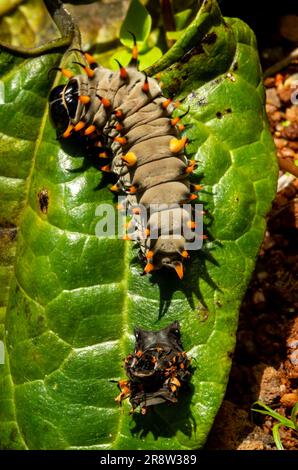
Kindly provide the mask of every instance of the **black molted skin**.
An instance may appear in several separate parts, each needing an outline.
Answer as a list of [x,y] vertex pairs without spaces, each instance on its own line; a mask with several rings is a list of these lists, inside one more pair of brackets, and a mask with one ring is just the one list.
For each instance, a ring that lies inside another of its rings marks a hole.
[[183,349],[180,338],[180,327],[177,321],[163,329],[158,331],[146,331],[139,328],[135,330],[136,343],[134,354],[129,354],[125,360],[125,369],[128,379],[120,381],[118,385],[121,391],[116,400],[121,403],[123,399],[128,398],[132,406],[132,413],[136,408],[140,407],[142,414],[146,414],[148,407],[164,403],[176,403],[178,400],[178,395],[180,390],[185,388],[191,376],[190,365],[190,361]]

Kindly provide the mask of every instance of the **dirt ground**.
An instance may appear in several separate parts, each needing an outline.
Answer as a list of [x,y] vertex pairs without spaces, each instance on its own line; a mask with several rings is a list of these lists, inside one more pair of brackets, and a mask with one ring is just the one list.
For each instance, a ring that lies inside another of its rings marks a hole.
[[[291,408],[298,402],[298,256],[297,248],[298,234],[298,178],[285,171],[289,165],[293,165],[298,156],[298,101],[293,103],[293,91],[298,88],[298,62],[265,80],[267,96],[267,112],[281,168],[277,195],[268,218],[267,229],[257,262],[255,271],[243,302],[240,314],[236,349],[227,392],[207,444],[207,449],[214,450],[276,450],[272,434],[272,428],[276,421],[271,418],[258,414],[251,415],[251,406],[256,400],[260,400],[281,414],[290,417]],[[298,450],[298,433],[282,426],[279,431],[285,450]],[[296,88],[292,83],[297,79]]]

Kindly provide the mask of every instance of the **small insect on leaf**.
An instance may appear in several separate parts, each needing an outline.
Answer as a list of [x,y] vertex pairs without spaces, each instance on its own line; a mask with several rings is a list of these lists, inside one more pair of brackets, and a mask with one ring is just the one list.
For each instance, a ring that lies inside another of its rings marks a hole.
[[125,369],[128,379],[125,383],[125,391],[122,385],[124,381],[120,379],[118,386],[121,392],[115,400],[121,404],[122,399],[128,398],[132,406],[132,413],[139,407],[142,414],[146,414],[148,407],[164,403],[176,403],[178,400],[178,394],[183,392],[187,387],[192,371],[190,365],[190,361],[183,349],[180,339],[180,324],[176,321],[165,328],[158,331],[147,331],[137,328],[135,332],[136,341],[134,353],[127,356],[125,360]]
[[49,195],[47,189],[43,188],[37,195],[40,209],[42,213],[46,214],[48,211],[49,199]]

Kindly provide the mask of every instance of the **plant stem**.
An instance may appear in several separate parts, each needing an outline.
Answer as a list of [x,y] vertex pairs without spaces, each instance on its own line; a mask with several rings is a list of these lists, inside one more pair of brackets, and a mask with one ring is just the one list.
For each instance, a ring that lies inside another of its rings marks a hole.
[[[172,7],[170,0],[160,0],[161,10],[165,33],[168,31],[174,31],[176,30],[174,17]],[[173,45],[175,41],[166,38],[166,41],[169,48]]]

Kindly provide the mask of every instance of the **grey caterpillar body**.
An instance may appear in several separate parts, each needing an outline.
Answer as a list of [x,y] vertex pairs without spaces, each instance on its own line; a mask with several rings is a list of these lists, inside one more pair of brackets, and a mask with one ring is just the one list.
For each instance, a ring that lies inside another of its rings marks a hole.
[[[118,179],[117,183],[111,187],[111,191],[124,192],[127,196],[127,202],[132,208],[136,230],[132,238],[139,241],[143,255],[147,259],[144,274],[159,269],[164,266],[174,268],[181,280],[183,276],[183,260],[189,256],[184,245],[193,239],[193,232],[189,230],[185,233],[181,228],[182,224],[190,229],[195,227],[189,212],[182,205],[193,200],[198,196],[192,192],[201,189],[189,182],[189,175],[195,167],[195,162],[189,161],[184,154],[184,148],[188,138],[180,136],[179,118],[172,118],[171,114],[175,108],[172,100],[164,97],[161,88],[156,80],[137,70],[137,51],[135,46],[131,63],[126,69],[120,65],[120,72],[115,72],[97,65],[90,54],[84,54],[89,65],[84,68],[85,74],[73,76],[68,70],[60,69],[69,80],[65,86],[61,85],[53,89],[50,96],[50,108],[52,120],[60,133],[60,137],[64,139],[75,133],[87,136],[91,145],[98,153],[99,161],[104,161],[101,171],[110,171],[117,175]],[[137,207],[143,207],[148,212],[145,226]],[[168,220],[168,235],[162,235],[163,220]],[[153,232],[157,234],[154,238],[150,236]]]

